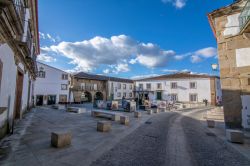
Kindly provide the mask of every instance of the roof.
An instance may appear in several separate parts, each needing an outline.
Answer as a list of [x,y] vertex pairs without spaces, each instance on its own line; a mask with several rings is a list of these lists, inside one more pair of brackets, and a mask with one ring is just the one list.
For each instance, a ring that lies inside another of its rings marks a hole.
[[83,72],[79,72],[79,73],[72,75],[76,78],[90,79],[93,80],[107,81],[122,82],[133,83],[133,80],[129,79],[114,77],[105,76],[101,75],[91,74]]
[[135,81],[140,81],[155,80],[173,79],[177,79],[190,78],[219,78],[218,76],[214,76],[202,74],[195,74],[180,72],[182,73],[167,74],[154,77],[150,77],[142,79],[141,79]]
[[65,73],[69,74],[69,73],[65,71],[54,67],[41,62],[37,61],[37,64],[43,65],[49,67],[49,68],[53,68],[54,69],[62,72]]

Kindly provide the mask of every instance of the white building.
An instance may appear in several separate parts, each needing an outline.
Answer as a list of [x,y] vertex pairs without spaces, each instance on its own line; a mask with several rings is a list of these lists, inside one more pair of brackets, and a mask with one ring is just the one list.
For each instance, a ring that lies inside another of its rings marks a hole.
[[39,38],[38,31],[37,8],[37,1],[25,0],[21,0],[17,1],[1,1],[0,6],[0,79],[0,139],[8,132],[13,132],[14,120],[22,118],[23,113],[28,110],[32,105],[33,83],[36,76],[36,55],[39,54]]
[[38,71],[37,78],[35,82],[34,92],[35,102],[36,105],[49,105],[61,103],[65,103],[69,101],[69,95],[70,75],[66,72],[61,70],[47,65],[39,62],[37,64]]
[[134,85],[133,80],[118,78],[110,77],[109,81],[108,82],[108,95],[114,100],[119,100],[123,98],[124,97],[126,99],[133,99],[134,97]]
[[142,79],[140,80],[136,80],[136,96],[141,99],[147,98],[152,101],[155,100],[165,100],[186,103],[203,103],[203,100],[207,100],[210,104],[214,105],[220,101],[221,101],[221,95],[220,78],[213,76],[203,75],[184,73],[175,73],[177,74],[172,74]]

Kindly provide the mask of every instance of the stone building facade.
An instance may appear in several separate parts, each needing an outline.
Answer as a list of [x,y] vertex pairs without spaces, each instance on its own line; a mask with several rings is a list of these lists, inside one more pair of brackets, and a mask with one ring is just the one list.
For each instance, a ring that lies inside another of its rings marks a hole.
[[89,74],[81,72],[74,75],[72,75],[71,82],[70,95],[71,93],[71,102],[81,103],[82,102],[92,102],[95,100],[119,100],[123,98],[128,99],[132,99],[134,96],[134,85],[133,80],[106,76],[100,75]]
[[232,128],[239,127],[250,128],[250,61],[250,27],[249,23],[250,4],[249,0],[238,0],[232,4],[214,11],[208,14],[208,18],[218,44],[218,57],[219,61],[222,91],[223,104],[224,108],[225,122],[227,127]]
[[21,119],[23,114],[33,105],[33,93],[34,81],[36,77],[36,57],[39,53],[39,45],[37,5],[37,0],[1,0],[0,3],[0,139],[8,132],[13,132],[13,128],[16,120]]

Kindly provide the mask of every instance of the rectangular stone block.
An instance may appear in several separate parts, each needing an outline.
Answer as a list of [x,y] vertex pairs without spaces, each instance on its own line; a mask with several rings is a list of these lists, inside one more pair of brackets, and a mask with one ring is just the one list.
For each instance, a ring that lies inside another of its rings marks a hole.
[[98,121],[97,124],[97,131],[103,132],[107,132],[111,130],[111,123],[107,121]]
[[129,117],[127,116],[121,116],[120,119],[120,123],[125,125],[129,125]]
[[226,132],[226,134],[227,140],[233,143],[242,143],[243,145],[244,141],[244,135],[242,131],[238,130],[227,129]]
[[120,119],[120,115],[116,114],[113,114],[111,117],[112,121],[119,121]]
[[210,128],[214,128],[215,126],[215,121],[213,120],[207,120],[207,126]]
[[52,132],[51,135],[51,146],[58,148],[60,148],[70,145],[71,143],[72,134],[69,132]]
[[150,116],[153,112],[153,110],[152,109],[148,109],[147,112]]
[[79,113],[78,114],[86,112],[86,108],[70,107],[68,107],[67,110],[69,112]]
[[159,113],[160,111],[158,108],[156,109],[154,109],[154,113]]
[[134,111],[134,116],[135,118],[139,118],[143,115],[140,114],[142,113],[137,111],[135,113]]

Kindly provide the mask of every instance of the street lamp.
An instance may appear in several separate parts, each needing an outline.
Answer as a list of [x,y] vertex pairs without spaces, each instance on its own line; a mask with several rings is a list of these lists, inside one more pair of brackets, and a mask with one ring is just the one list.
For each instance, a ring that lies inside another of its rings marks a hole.
[[212,64],[211,65],[213,71],[218,71],[218,64],[216,63]]

